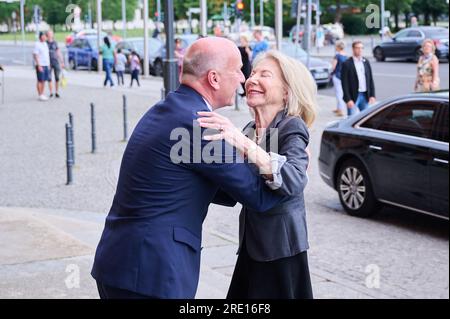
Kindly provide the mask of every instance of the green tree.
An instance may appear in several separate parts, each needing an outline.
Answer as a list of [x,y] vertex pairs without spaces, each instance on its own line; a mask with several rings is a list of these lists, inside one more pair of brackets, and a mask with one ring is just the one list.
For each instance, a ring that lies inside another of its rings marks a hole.
[[401,0],[403,1],[395,0],[386,0],[386,9],[390,11],[393,14],[395,23],[395,28],[397,31],[400,29],[399,24],[399,19],[401,14],[404,13],[406,17],[408,15],[407,14],[411,12],[411,8],[412,0]]
[[[107,0],[102,2],[102,15],[104,20],[118,21],[122,19],[122,0]],[[126,16],[127,20],[133,19],[134,12],[138,4],[138,0],[126,0]],[[96,0],[93,7],[97,7],[95,5]]]
[[20,19],[19,12],[20,8],[18,3],[8,3],[0,2],[0,23],[6,23],[8,26],[9,30],[11,30],[12,22],[12,12],[16,10],[17,16],[17,21],[21,22],[20,21]]
[[436,25],[438,17],[442,14],[446,12],[448,15],[448,5],[445,0],[414,0],[412,4],[412,9],[414,13],[419,14],[424,14],[424,25],[430,25],[430,18],[432,18],[435,25]]

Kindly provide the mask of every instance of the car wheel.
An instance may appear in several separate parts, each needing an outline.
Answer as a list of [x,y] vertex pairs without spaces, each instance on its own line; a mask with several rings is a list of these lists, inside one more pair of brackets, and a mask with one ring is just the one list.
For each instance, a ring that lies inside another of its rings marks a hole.
[[155,76],[163,76],[163,65],[161,60],[157,60],[156,62],[155,60],[153,67],[153,71]]
[[379,204],[375,198],[369,177],[365,168],[358,160],[354,159],[346,160],[339,170],[337,178],[337,188],[339,195],[340,201],[346,212],[350,215],[358,217],[368,217],[374,214],[379,209]]
[[98,68],[97,60],[96,59],[92,59],[91,64],[91,66],[93,70],[97,70]]
[[386,58],[384,54],[384,52],[382,48],[378,47],[376,48],[375,48],[374,52],[374,56],[376,60],[376,61],[380,62],[384,62]]
[[422,54],[422,51],[420,47],[415,50],[414,59],[415,62],[418,62]]
[[69,65],[70,69],[75,70],[76,70],[76,65],[74,60],[72,59],[69,60]]

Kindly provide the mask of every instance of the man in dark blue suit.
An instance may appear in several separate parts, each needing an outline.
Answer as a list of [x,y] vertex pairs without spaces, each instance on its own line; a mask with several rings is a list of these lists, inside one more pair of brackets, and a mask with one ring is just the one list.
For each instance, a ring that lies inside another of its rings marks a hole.
[[195,298],[199,278],[202,224],[209,206],[219,188],[225,191],[237,201],[257,211],[266,211],[284,199],[266,188],[264,180],[227,145],[221,142],[212,146],[200,138],[203,132],[196,124],[197,112],[211,110],[233,104],[235,91],[245,79],[241,71],[242,64],[239,51],[233,42],[219,38],[205,38],[197,41],[190,47],[185,57],[181,86],[164,100],[151,108],[138,123],[131,137],[123,156],[116,192],[95,257],[92,274],[96,280],[101,298]]

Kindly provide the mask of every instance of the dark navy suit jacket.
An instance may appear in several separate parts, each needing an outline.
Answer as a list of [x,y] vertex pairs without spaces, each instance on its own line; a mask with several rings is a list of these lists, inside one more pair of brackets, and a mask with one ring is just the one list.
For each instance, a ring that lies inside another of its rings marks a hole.
[[[265,212],[285,199],[266,188],[264,181],[248,164],[238,163],[238,156],[231,152],[234,161],[230,161],[229,151],[231,147],[222,141],[218,142],[223,152],[214,152],[218,161],[211,163],[198,160],[197,146],[204,153],[211,153],[211,144],[200,140],[193,141],[194,129],[198,111],[208,111],[206,103],[196,91],[182,84],[177,91],[169,94],[165,100],[157,104],[148,111],[138,123],[130,139],[123,156],[116,192],[94,260],[92,275],[96,280],[106,285],[131,291],[158,298],[194,298],[198,284],[202,230],[202,224],[210,204],[219,188],[223,190],[233,198],[256,211]],[[172,160],[175,154],[183,154],[184,160],[178,163]],[[183,134],[190,136],[187,143],[181,143]],[[184,152],[179,151],[184,147]]]

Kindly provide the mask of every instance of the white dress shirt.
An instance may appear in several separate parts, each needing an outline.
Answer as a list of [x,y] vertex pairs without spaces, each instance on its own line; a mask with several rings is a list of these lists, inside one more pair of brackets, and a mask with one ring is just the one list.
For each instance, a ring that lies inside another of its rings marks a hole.
[[213,111],[211,106],[206,99],[202,97],[205,102],[207,106],[210,111]]
[[366,80],[364,62],[363,64],[364,58],[358,58],[354,56],[353,55],[353,60],[356,70],[359,84],[359,88],[358,91],[361,92],[367,92],[367,85]]

